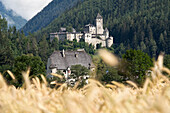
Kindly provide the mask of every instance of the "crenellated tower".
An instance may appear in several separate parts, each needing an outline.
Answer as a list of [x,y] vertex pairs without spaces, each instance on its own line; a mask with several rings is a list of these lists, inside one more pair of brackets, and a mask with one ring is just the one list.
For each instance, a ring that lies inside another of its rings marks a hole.
[[103,28],[103,17],[98,13],[96,20],[96,34],[98,35],[102,35],[104,31]]

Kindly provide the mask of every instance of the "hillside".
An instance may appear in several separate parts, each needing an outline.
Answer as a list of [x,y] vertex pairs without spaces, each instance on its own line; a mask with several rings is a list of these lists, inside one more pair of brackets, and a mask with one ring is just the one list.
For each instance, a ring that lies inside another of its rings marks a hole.
[[94,24],[98,12],[103,16],[104,20],[104,27],[108,28],[115,40],[113,41],[119,46],[122,42],[123,48],[128,49],[130,48],[139,49],[150,54],[151,56],[155,56],[161,51],[165,51],[166,53],[170,53],[170,49],[169,44],[170,43],[169,36],[169,22],[170,24],[169,17],[169,0],[158,0],[156,1],[146,0],[94,0],[86,0],[82,3],[77,5],[70,10],[64,13],[53,21],[46,27],[36,33],[36,37],[41,37],[42,34],[58,31],[60,27],[64,27],[71,26],[81,31],[85,24],[91,23]]
[[30,20],[28,22],[22,29],[26,34],[30,32],[32,33],[44,27],[45,27],[52,21],[65,11],[71,8],[77,4],[79,2],[83,0],[54,0],[50,3],[40,12]]
[[7,10],[4,5],[3,5],[1,1],[0,2],[0,15],[5,18],[8,22],[8,25],[11,26],[16,26],[17,29],[19,29],[24,26],[27,21],[27,20],[24,19],[13,11],[14,10]]

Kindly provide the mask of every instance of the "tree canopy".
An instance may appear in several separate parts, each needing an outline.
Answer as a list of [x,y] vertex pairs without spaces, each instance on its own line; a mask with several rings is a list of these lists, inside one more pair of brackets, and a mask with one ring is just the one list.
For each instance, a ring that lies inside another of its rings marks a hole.
[[27,71],[27,70],[30,66],[30,76],[34,77],[39,75],[40,74],[44,74],[45,72],[45,66],[43,62],[42,62],[40,57],[31,55],[24,55],[16,57],[14,64],[13,72],[16,77],[18,83],[15,85],[21,85],[22,83],[22,72]]
[[85,67],[81,65],[74,65],[72,66],[71,67],[71,73],[77,77],[84,76],[89,74],[89,70]]
[[130,49],[132,50],[127,50],[125,54],[124,53],[123,58],[119,68],[120,69],[119,73],[128,79],[135,81],[140,84],[145,81],[146,75],[146,71],[150,69],[151,66],[153,66],[153,62],[151,58],[145,53],[139,50],[134,50]]

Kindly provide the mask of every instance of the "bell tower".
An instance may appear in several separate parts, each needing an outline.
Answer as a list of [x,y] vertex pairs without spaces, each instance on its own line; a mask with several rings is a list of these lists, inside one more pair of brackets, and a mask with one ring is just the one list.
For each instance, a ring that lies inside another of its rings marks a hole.
[[96,20],[96,34],[99,35],[103,34],[104,30],[103,29],[103,17],[98,13]]

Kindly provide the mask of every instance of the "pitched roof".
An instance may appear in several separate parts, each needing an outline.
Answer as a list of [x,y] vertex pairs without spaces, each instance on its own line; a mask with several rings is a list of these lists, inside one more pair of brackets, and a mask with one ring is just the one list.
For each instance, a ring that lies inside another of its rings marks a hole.
[[97,18],[95,19],[103,19],[103,18],[98,12]]
[[77,65],[79,64],[88,68],[90,67],[88,66],[93,67],[95,67],[93,63],[92,62],[91,57],[83,50],[80,50],[76,51],[66,51],[64,52],[65,56],[64,58],[63,53],[62,51],[55,51],[50,57],[51,63],[50,68],[56,68],[60,70],[64,70],[73,65]]

